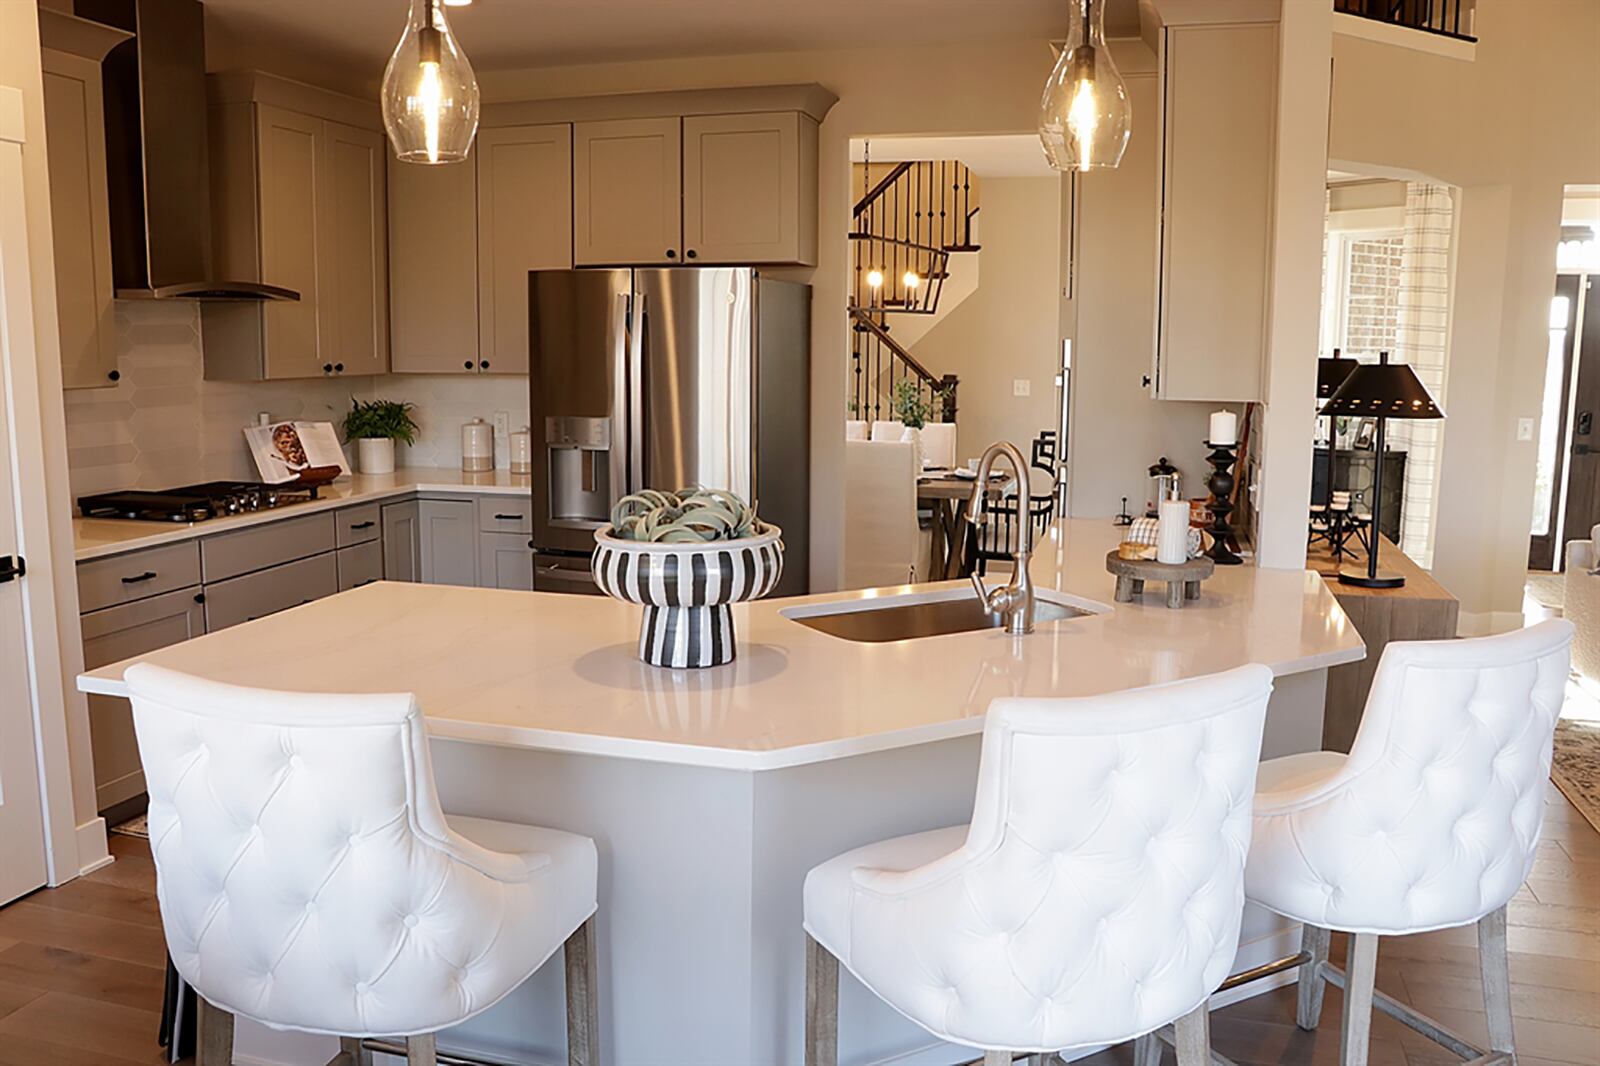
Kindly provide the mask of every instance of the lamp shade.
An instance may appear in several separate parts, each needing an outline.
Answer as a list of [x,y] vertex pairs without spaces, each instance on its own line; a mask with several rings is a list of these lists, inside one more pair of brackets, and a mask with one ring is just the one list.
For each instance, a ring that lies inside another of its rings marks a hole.
[[1320,413],[1324,415],[1416,419],[1440,419],[1446,416],[1410,365],[1388,363],[1386,352],[1381,363],[1373,364],[1354,364],[1348,376],[1323,406]]
[[1318,360],[1317,398],[1324,400],[1331,398],[1344,383],[1354,369],[1360,364],[1355,359],[1341,359],[1336,355],[1332,358],[1323,358]]

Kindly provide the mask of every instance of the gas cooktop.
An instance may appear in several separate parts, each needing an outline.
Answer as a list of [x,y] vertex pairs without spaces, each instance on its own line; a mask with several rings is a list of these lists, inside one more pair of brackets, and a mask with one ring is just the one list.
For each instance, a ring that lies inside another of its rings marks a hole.
[[299,484],[271,485],[253,482],[216,481],[161,491],[129,490],[81,497],[78,502],[80,513],[87,518],[113,518],[174,523],[186,523],[277,508],[316,499],[316,487]]

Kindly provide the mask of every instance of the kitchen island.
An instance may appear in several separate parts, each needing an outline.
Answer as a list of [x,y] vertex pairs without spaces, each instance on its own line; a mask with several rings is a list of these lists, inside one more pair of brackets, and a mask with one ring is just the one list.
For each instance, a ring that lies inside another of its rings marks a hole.
[[[800,1061],[803,973],[799,886],[811,865],[868,841],[963,822],[970,816],[984,711],[996,696],[1092,695],[1185,678],[1259,661],[1277,675],[1263,750],[1267,757],[1319,747],[1326,670],[1364,656],[1361,641],[1316,573],[1223,567],[1182,610],[1169,610],[1155,592],[1114,607],[1104,558],[1118,531],[1102,522],[1064,521],[1040,543],[1031,571],[1043,597],[1088,613],[1041,626],[1025,638],[986,630],[879,644],[851,642],[805,627],[794,616],[830,609],[868,609],[890,596],[971,596],[966,586],[946,584],[763,601],[733,608],[740,648],[734,664],[706,671],[658,671],[635,659],[639,609],[599,598],[391,583],[371,585],[149,654],[143,660],[225,682],[308,691],[412,691],[428,720],[441,792],[451,813],[526,821],[592,836],[600,848],[601,1021],[606,1062],[772,1064]],[[548,965],[505,1003],[445,1036],[444,1044],[541,1062],[563,1057],[561,968]],[[846,980],[841,1009],[841,1061],[954,1062],[962,1058]],[[1247,914],[1238,969],[1290,949],[1294,930],[1264,914]],[[258,1061],[312,1061],[322,1044],[245,1027],[239,1053]],[[122,696],[124,661],[81,676],[85,691]]]

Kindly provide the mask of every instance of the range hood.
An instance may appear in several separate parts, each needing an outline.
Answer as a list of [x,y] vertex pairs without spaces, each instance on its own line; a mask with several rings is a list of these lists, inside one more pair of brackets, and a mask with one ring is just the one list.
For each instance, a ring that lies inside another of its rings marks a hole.
[[182,299],[250,301],[301,299],[295,290],[256,282],[215,279],[211,274],[211,220],[203,9],[199,0],[75,0],[76,14],[135,34],[112,50],[103,62],[114,295],[120,299]]

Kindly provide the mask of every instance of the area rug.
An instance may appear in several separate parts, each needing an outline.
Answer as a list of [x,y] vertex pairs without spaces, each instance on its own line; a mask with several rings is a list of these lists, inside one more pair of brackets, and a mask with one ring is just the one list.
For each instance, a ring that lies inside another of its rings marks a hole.
[[1545,608],[1560,610],[1564,607],[1564,591],[1565,575],[1539,571],[1530,571],[1527,575],[1526,589],[1528,596]]
[[142,814],[111,828],[110,832],[143,839],[149,839],[149,833],[147,816]]
[[1562,718],[1556,726],[1551,777],[1561,791],[1595,829],[1600,832],[1600,722]]

